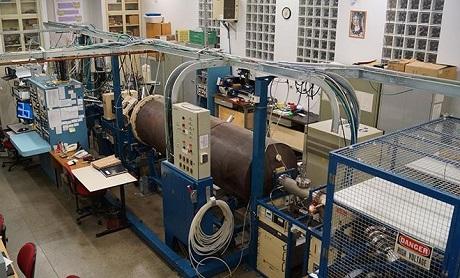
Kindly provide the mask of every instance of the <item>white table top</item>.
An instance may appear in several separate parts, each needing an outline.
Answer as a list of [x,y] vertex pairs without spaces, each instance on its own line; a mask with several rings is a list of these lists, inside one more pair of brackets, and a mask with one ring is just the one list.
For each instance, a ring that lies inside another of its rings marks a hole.
[[79,169],[72,170],[72,174],[77,178],[88,191],[93,192],[110,188],[137,181],[138,180],[129,173],[125,173],[111,177],[105,177],[100,171],[90,166],[79,168]]
[[372,218],[391,226],[400,231],[416,238],[441,250],[445,250],[449,233],[453,210],[453,207],[440,201],[380,178],[375,177],[336,192],[334,196],[334,200],[341,205],[344,205],[371,217]]

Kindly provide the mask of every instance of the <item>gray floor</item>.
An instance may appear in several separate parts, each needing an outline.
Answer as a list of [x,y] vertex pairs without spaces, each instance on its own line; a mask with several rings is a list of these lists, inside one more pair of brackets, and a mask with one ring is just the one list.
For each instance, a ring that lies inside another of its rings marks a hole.
[[[100,238],[96,239],[95,234],[105,228],[96,224],[96,218],[86,218],[80,226],[74,221],[75,213],[74,200],[63,185],[59,190],[41,171],[41,167],[35,167],[25,170],[21,167],[17,167],[10,173],[4,168],[0,168],[0,211],[6,219],[8,240],[7,248],[14,261],[20,248],[26,242],[34,242],[38,248],[36,271],[36,278],[50,278],[55,277],[64,278],[68,275],[74,274],[83,278],[102,277],[178,277],[177,273],[171,269],[129,229]],[[127,205],[157,234],[162,235],[161,199],[158,195],[141,196],[134,186],[128,186],[127,191]],[[234,276],[248,278],[258,276],[253,272],[249,271],[242,265]]]
[[5,168],[0,168],[0,212],[5,216],[7,225],[7,233],[9,240],[7,247],[11,257],[16,258],[19,248],[26,242],[35,242],[38,248],[36,271],[36,278],[66,277],[72,273],[82,277],[177,277],[176,273],[172,270],[130,230],[126,230],[100,238],[95,239],[95,233],[101,231],[104,227],[98,226],[94,218],[87,218],[79,227],[74,220],[74,203],[72,197],[58,189],[41,173],[40,168],[35,167],[26,171],[19,167],[8,173]]

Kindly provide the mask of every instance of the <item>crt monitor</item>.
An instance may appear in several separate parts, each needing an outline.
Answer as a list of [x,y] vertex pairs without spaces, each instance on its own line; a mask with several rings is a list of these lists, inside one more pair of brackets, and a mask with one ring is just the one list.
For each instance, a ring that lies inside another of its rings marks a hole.
[[17,117],[20,119],[29,120],[33,120],[33,113],[32,106],[30,102],[26,102],[18,101],[17,104]]

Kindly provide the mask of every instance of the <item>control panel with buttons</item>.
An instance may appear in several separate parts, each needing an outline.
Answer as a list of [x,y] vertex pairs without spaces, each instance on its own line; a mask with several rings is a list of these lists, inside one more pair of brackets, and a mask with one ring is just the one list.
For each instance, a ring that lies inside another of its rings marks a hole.
[[206,178],[210,176],[210,115],[209,110],[185,102],[173,105],[173,130],[174,152],[174,162],[175,166],[190,176],[196,179]]

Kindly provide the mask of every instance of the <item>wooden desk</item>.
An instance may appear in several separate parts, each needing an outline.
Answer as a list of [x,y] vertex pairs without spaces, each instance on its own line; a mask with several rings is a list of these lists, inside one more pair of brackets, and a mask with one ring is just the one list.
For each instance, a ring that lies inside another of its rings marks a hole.
[[72,173],[75,177],[88,191],[93,192],[111,188],[119,186],[120,192],[120,201],[121,205],[120,209],[119,218],[121,223],[119,227],[111,229],[108,229],[100,233],[96,234],[96,237],[100,237],[109,234],[125,229],[129,227],[126,216],[126,209],[125,192],[124,185],[132,182],[136,182],[138,180],[129,173],[125,173],[111,177],[105,177],[100,171],[96,169],[91,166],[81,168],[72,170]]
[[[1,239],[1,236],[0,239],[0,255],[3,251],[6,255],[8,259],[12,260],[7,251],[6,248],[3,243]],[[8,278],[17,278],[19,277],[14,267],[14,265],[12,265],[13,270],[14,274],[12,276],[8,276]]]
[[[60,154],[62,153],[58,153],[54,151],[49,151],[50,154],[56,164],[64,168],[70,169],[72,170],[81,168],[86,167],[90,164],[89,163],[85,161],[82,160],[84,159],[78,159],[78,163],[72,166],[70,166],[66,163],[70,160],[68,159],[76,152],[69,152],[67,158],[64,158],[60,157]],[[77,158],[72,158],[75,159]]]
[[215,95],[215,103],[218,109],[216,109],[217,115],[221,120],[227,120],[230,115],[234,117],[232,124],[248,129],[253,130],[253,118],[254,108],[251,104],[246,102],[242,102],[237,98],[231,98],[219,95]]
[[50,151],[49,153],[52,159],[52,162],[55,174],[56,184],[59,189],[60,184],[60,180],[59,176],[63,171],[64,170],[68,170],[73,171],[72,170],[81,168],[86,167],[90,164],[89,163],[85,161],[82,160],[84,159],[76,159],[78,160],[76,164],[71,166],[70,166],[66,163],[70,160],[68,159],[76,152],[70,152],[68,153],[68,157],[64,158],[60,157],[61,152],[60,154],[54,151]]

